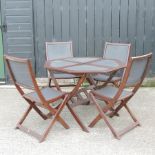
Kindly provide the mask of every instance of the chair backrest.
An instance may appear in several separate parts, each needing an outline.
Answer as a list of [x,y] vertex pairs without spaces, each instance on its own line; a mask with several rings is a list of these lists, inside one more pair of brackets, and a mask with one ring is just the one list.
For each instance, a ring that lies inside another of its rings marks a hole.
[[30,89],[34,89],[34,81],[33,81],[34,79],[32,75],[32,68],[30,60],[21,58],[14,57],[6,55],[5,56],[6,62],[8,69],[9,72],[12,80],[13,80],[14,83],[20,86]]
[[42,102],[43,104],[47,101],[41,92],[39,87],[37,83],[35,78],[35,74],[33,72],[31,61],[28,59],[19,58],[7,55],[4,56],[6,61],[7,66],[10,76],[14,83],[17,89],[22,96],[25,94],[23,88],[30,89],[35,91]]
[[121,94],[124,88],[127,87],[133,87],[132,92],[133,90],[133,94],[134,93],[138,90],[142,83],[147,73],[150,66],[151,59],[152,55],[152,53],[151,53],[144,55],[135,57],[131,57],[129,61],[126,69],[124,75],[123,73],[123,77],[117,93],[116,94],[114,98],[117,100]]
[[131,58],[131,65],[129,70],[130,70],[128,74],[128,77],[126,83],[126,87],[131,86],[136,86],[137,84],[141,84],[143,81],[147,73],[148,69],[149,68],[152,55],[152,53],[150,53],[145,55],[134,57]]
[[125,64],[129,63],[128,62],[128,61],[130,54],[130,50],[131,44],[114,43],[112,43],[106,42],[105,45],[103,56],[103,57],[111,59],[116,59],[120,61]]
[[73,57],[72,44],[72,42],[46,42],[46,59],[49,60],[60,59],[62,58]]

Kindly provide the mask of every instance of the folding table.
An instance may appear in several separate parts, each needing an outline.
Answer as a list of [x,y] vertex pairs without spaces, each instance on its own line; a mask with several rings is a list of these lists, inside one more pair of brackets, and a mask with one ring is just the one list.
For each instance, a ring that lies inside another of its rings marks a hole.
[[[112,59],[106,59],[98,57],[69,57],[67,58],[61,59],[49,60],[45,62],[45,68],[52,72],[52,71],[56,71],[66,73],[77,75],[80,77],[77,83],[77,84],[72,91],[71,91],[66,99],[66,103],[69,102],[70,99],[75,96],[78,95],[79,89],[80,91],[80,86],[81,86],[87,77],[89,79],[89,74],[107,73],[114,73],[120,69],[127,67],[125,66],[127,65],[118,60]],[[55,83],[58,90],[60,89],[60,88],[54,76],[52,78]],[[112,76],[110,76],[108,80],[111,80]]]

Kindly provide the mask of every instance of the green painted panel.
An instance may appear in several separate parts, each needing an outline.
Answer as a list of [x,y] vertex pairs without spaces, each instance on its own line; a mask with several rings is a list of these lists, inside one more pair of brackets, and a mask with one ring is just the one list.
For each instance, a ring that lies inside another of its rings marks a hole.
[[[3,54],[3,50],[2,37],[2,33],[0,29],[0,79],[4,79],[4,65]],[[0,26],[1,24],[1,16],[0,18]]]

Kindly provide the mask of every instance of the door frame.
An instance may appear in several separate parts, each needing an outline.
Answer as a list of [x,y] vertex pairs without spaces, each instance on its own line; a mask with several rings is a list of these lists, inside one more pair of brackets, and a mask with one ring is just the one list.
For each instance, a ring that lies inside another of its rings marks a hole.
[[[0,44],[1,48],[0,57],[0,66],[2,66],[2,71],[0,71],[0,82],[6,82],[6,75],[5,70],[4,55],[4,50],[5,52],[4,48],[5,44],[4,46],[3,32],[1,28],[0,30]],[[0,25],[2,26],[4,24],[4,20],[2,8],[2,3],[4,3],[4,0],[1,0],[0,3]]]

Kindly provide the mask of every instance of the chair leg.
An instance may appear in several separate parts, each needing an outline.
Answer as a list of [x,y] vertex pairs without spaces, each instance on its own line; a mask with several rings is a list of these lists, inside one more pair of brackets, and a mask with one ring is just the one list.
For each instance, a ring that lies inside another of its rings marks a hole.
[[50,77],[49,79],[48,86],[51,87],[51,83],[52,79]]
[[127,127],[121,131],[119,132],[119,136],[121,136],[133,129],[138,126],[140,126],[140,124],[136,117],[134,115],[131,111],[127,105],[127,103],[129,99],[128,100],[123,102],[121,105],[122,106],[118,106],[120,107],[116,110],[119,111],[122,107],[126,107],[125,108],[134,122],[132,123]]
[[[69,127],[67,123],[59,116],[57,120],[64,128],[69,129]],[[53,114],[50,112],[46,115],[49,120],[51,118],[55,115]]]
[[[96,125],[96,124],[101,118],[100,114],[98,114],[89,125],[89,127],[92,127]],[[105,114],[108,110],[112,111],[113,114],[114,110],[111,106],[110,108],[105,107],[107,108],[103,108],[102,110]],[[119,116],[117,113],[114,115]],[[93,104],[94,102],[92,98]],[[109,104],[107,103],[106,103],[107,105]],[[92,99],[91,95],[90,96]],[[92,94],[92,96],[93,96],[93,95]],[[109,117],[109,114],[108,115]]]
[[96,124],[101,118],[100,114],[96,116],[96,117],[88,126],[92,128],[92,126],[93,128]]
[[20,128],[18,126],[22,124],[31,110],[32,110],[32,106],[30,105],[27,110],[26,110],[24,114],[17,124],[16,127],[16,129]]
[[42,112],[34,103],[29,100],[25,98],[25,99],[29,104],[30,105],[31,105],[36,112],[45,120],[47,119],[47,116],[43,113]]
[[[101,117],[103,119],[113,134],[117,139],[120,139],[121,136],[133,129],[137,126],[140,126],[140,124],[129,108],[126,104],[127,104],[127,103],[130,98],[122,102],[115,110],[112,116],[116,115],[114,114],[116,113],[123,107],[125,107],[127,111],[130,115],[134,122],[134,123],[131,124],[127,127],[121,131],[117,132],[115,130],[111,125],[106,116],[103,110],[97,102],[95,98],[92,94],[90,94],[93,101],[97,108],[99,112],[99,115],[94,119],[90,125],[91,127],[99,121]],[[100,118],[99,116],[100,114]]]
[[120,105],[116,108],[115,107],[114,111],[112,111],[109,115],[110,119],[111,118],[117,115],[119,110],[123,107],[123,103],[125,103],[125,101],[121,101]]
[[108,120],[104,112],[103,111],[103,110],[97,102],[94,96],[90,93],[90,95],[92,99],[98,110],[101,117],[105,122],[113,134],[115,138],[116,137],[118,139],[120,139],[119,135],[117,133]]
[[29,105],[28,109],[27,109],[22,117],[18,123],[17,122],[16,129],[18,129],[23,132],[28,134],[38,139],[39,140],[42,136],[39,134],[30,129],[29,129],[22,125],[22,124],[32,109],[34,107],[31,105]]
[[133,120],[135,122],[132,123],[127,127],[121,131],[119,133],[120,137],[121,136],[135,128],[135,127],[140,126],[141,126],[139,122],[135,116],[134,115],[126,104],[127,104],[126,102],[124,106],[127,111]]
[[89,75],[86,79],[90,85],[95,85],[95,82],[93,78]]
[[50,112],[46,114],[47,119],[49,119],[53,117],[53,114]]
[[129,98],[125,100],[122,100],[118,106],[116,107],[118,108],[113,109],[115,110],[108,115],[111,117],[111,118],[117,114],[119,112],[117,111],[121,111],[119,110],[131,99]]
[[83,131],[88,132],[90,132],[88,130],[81,121],[78,116],[74,111],[71,106],[67,103],[67,106],[72,115],[76,121],[82,129]]
[[62,91],[61,90],[61,89],[56,78],[55,78],[53,73],[51,73],[50,81],[50,85],[51,85],[51,81],[53,81],[54,85],[57,89],[58,90]]
[[[93,128],[96,124],[101,118],[101,117],[99,113],[94,119],[88,126],[92,128],[92,126]],[[108,116],[112,117],[111,116],[111,112],[110,115],[108,113]],[[120,116],[117,114],[115,114],[115,116]],[[110,108],[110,110],[111,110],[111,109]],[[103,110],[103,112],[104,112],[104,111]],[[113,112],[112,111],[112,113],[113,113]]]
[[[124,106],[132,118],[134,122],[138,122],[137,118],[136,118],[127,105],[125,104]],[[139,124],[140,126],[140,123]]]
[[43,142],[46,138],[49,132],[53,126],[56,121],[56,120],[60,120],[61,117],[59,116],[61,112],[66,104],[66,100],[65,102],[66,98],[66,96],[63,102],[60,106],[55,114],[55,115],[52,121],[44,133],[41,139],[40,138],[40,142]]
[[[32,110],[32,107],[42,118],[42,114],[44,118],[46,115],[46,119],[48,118],[46,114],[45,116],[34,104],[29,101],[28,101],[30,105],[29,106],[27,110],[26,110],[24,114],[20,120],[17,124],[16,129],[19,129],[24,132],[34,137],[40,141],[38,142],[43,142],[47,136],[51,128],[54,124],[56,120],[67,129],[69,128],[68,124],[63,120],[59,114],[60,114],[60,113],[63,109],[66,104],[64,101],[65,101],[65,98],[63,102],[60,106],[55,113],[55,115],[53,115],[54,117],[52,121],[47,129],[44,133],[43,135],[39,134],[36,132],[32,130],[27,128],[28,127],[23,126],[22,124],[31,110]],[[51,111],[50,116],[53,114],[53,111]]]
[[69,129],[70,128],[68,124],[65,122],[63,118],[60,117],[62,116],[58,116],[57,120],[65,129]]

